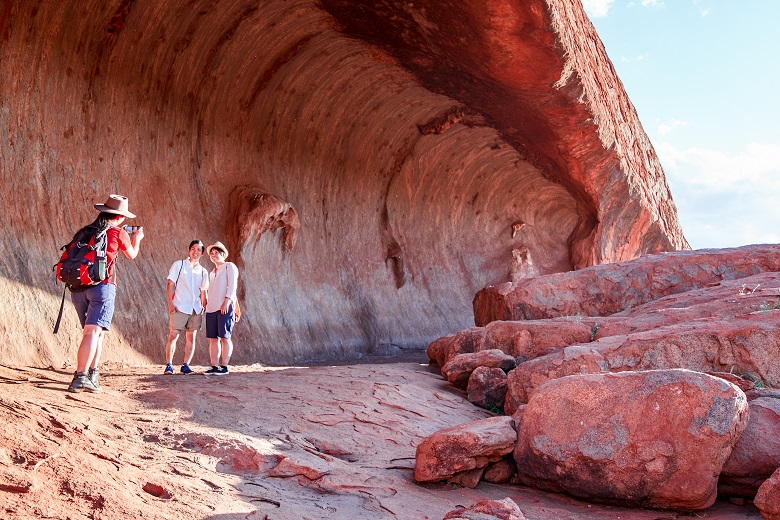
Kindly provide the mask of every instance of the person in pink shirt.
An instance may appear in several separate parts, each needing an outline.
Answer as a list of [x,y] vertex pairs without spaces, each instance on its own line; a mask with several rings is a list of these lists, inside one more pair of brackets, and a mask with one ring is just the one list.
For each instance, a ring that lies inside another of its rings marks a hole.
[[233,326],[238,319],[236,312],[237,298],[238,269],[236,265],[226,261],[229,250],[219,241],[207,247],[207,253],[215,268],[209,273],[207,289],[206,318],[206,335],[209,340],[209,345],[211,368],[205,371],[204,375],[225,375],[229,373],[228,366],[233,350],[233,344],[231,338]]

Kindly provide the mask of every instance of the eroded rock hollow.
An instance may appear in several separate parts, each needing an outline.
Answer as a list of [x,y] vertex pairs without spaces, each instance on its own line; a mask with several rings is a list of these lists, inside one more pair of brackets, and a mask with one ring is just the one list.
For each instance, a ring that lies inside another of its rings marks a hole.
[[140,361],[160,358],[166,332],[164,281],[171,262],[184,257],[189,240],[224,241],[241,267],[243,321],[237,329],[234,361],[271,363],[352,357],[424,348],[432,339],[472,326],[472,295],[487,285],[687,247],[660,164],[596,34],[577,0],[429,0],[402,2],[327,0],[44,0],[36,2],[13,0],[0,4],[0,175],[3,185],[0,293],[8,304],[1,321],[5,363],[58,364],[73,356],[79,330],[74,312],[66,307],[63,333],[51,335],[62,289],[49,270],[75,229],[95,217],[92,205],[114,192],[126,195],[147,235],[136,262],[120,261],[118,306],[104,359]]

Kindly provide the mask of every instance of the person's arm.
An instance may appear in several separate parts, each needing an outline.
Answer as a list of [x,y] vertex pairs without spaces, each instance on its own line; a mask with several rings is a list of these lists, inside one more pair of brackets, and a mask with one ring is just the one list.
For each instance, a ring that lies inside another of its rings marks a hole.
[[171,265],[167,279],[166,292],[166,301],[170,314],[177,310],[173,301],[176,292],[177,282],[183,267],[183,261],[176,261]]
[[173,302],[173,299],[175,295],[176,288],[176,284],[172,280],[168,279],[166,289],[166,300],[168,305],[169,311],[172,315],[176,310],[176,308]]
[[203,309],[204,314],[208,301],[209,277],[207,272],[206,275],[202,277],[200,288],[200,294],[201,302]]
[[122,249],[126,257],[132,260],[140,253],[140,243],[144,236],[143,227],[139,227],[137,231],[131,236],[122,228],[120,228],[120,242],[122,245]]
[[236,295],[238,276],[238,270],[235,264],[229,263],[226,267],[227,282],[226,293],[224,300],[221,306],[221,314],[227,314],[230,302],[236,300]]

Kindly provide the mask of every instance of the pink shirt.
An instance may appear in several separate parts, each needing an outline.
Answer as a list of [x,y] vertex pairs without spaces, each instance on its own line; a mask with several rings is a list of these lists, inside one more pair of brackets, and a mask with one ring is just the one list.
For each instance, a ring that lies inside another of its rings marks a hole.
[[238,269],[236,265],[231,262],[225,262],[220,266],[210,271],[208,277],[206,313],[216,312],[220,310],[225,298],[228,297],[234,302],[236,301],[236,295],[238,276]]

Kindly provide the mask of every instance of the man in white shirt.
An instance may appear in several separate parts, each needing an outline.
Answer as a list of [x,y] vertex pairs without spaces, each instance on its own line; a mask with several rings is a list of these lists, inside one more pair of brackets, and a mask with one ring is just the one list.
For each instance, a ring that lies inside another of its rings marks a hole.
[[238,270],[236,265],[231,262],[227,262],[228,249],[219,241],[207,248],[209,258],[216,267],[209,273],[208,280],[206,315],[206,334],[209,341],[211,368],[205,371],[204,375],[225,375],[229,373],[228,365],[233,349],[233,345],[231,337],[234,323],[240,319],[240,315],[237,311],[237,303],[236,294],[238,279]]
[[199,240],[193,240],[189,247],[188,259],[180,260],[173,263],[168,273],[166,292],[168,307],[170,315],[169,324],[169,334],[166,345],[166,365],[164,374],[169,375],[174,373],[172,364],[177,342],[181,331],[185,331],[186,342],[184,356],[184,362],[180,370],[182,374],[191,374],[192,370],[189,365],[193,357],[196,336],[202,325],[203,313],[206,303],[206,290],[208,286],[208,271],[198,263],[204,252],[204,244]]

